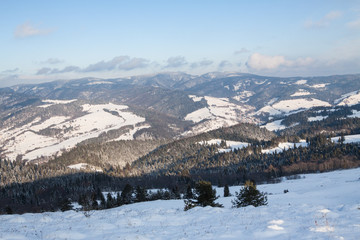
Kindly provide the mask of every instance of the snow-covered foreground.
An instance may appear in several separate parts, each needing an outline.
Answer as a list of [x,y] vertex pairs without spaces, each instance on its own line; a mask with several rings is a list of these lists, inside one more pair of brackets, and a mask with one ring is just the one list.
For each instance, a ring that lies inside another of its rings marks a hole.
[[[231,201],[234,197],[221,198],[217,200],[223,204],[225,208],[197,207],[186,212],[183,211],[184,204],[182,200],[175,200],[147,202],[127,205],[113,209],[83,213],[74,211],[36,214],[10,215],[0,215],[0,239],[277,239],[359,239],[360,233],[360,168],[338,171],[328,173],[303,175],[301,179],[293,180],[287,180],[278,184],[269,184],[258,186],[260,190],[268,193],[268,205],[255,208],[251,206],[244,208],[235,209],[231,208]],[[239,187],[230,187],[231,192],[239,191]],[[217,193],[223,195],[223,189],[217,187]],[[283,193],[286,188],[289,193]]]

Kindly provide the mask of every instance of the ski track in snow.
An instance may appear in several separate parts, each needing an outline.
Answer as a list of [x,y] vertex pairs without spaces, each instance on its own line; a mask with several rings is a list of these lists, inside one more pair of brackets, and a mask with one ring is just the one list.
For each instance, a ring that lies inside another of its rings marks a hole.
[[[30,240],[41,239],[124,239],[208,239],[271,239],[275,240],[300,239],[358,239],[360,235],[360,197],[359,184],[360,168],[325,173],[301,175],[301,179],[293,180],[286,180],[277,184],[258,185],[259,190],[268,193],[268,205],[259,207],[231,208],[234,197],[219,198],[217,202],[223,204],[225,208],[197,207],[185,212],[183,200],[162,200],[132,204],[106,210],[87,212],[87,218],[83,212],[68,211],[64,212],[51,212],[34,214],[12,215],[0,215],[0,239],[26,239]],[[234,195],[235,191],[239,191],[240,187],[230,187],[230,192]],[[223,195],[223,188],[217,188],[217,195]],[[285,194],[284,189],[290,191]]]

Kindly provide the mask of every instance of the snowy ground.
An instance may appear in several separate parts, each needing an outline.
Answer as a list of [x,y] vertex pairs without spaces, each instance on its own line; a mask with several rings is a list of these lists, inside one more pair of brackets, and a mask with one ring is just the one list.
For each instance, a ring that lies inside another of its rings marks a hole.
[[[7,215],[0,216],[0,239],[162,239],[303,239],[359,239],[360,233],[360,168],[327,173],[302,175],[302,179],[288,180],[278,184],[269,184],[258,186],[260,190],[268,193],[268,205],[255,208],[251,206],[244,208],[235,209],[231,208],[231,201],[234,197],[221,198],[217,201],[223,204],[225,208],[197,207],[186,212],[183,211],[184,204],[182,200],[158,201],[139,203],[101,211],[94,211],[85,213],[73,211],[37,214]],[[230,187],[231,192],[239,191],[239,187]],[[223,195],[223,189],[217,187],[217,193]],[[284,189],[290,191],[285,194]]]

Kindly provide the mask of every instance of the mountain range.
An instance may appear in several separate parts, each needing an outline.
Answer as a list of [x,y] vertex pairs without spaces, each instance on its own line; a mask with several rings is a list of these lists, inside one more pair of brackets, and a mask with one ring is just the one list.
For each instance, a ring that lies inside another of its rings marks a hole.
[[316,77],[292,77],[286,78],[262,76],[240,73],[210,73],[198,76],[181,73],[163,73],[159,74],[112,79],[85,78],[81,79],[34,84],[20,85],[0,89],[0,157],[11,160],[45,160],[58,156],[82,143],[106,143],[122,140],[158,141],[148,151],[159,145],[161,141],[170,141],[241,123],[248,123],[267,126],[271,130],[281,130],[280,124],[286,117],[315,108],[323,108],[332,109],[341,107],[354,106],[360,102],[360,75],[343,75]]

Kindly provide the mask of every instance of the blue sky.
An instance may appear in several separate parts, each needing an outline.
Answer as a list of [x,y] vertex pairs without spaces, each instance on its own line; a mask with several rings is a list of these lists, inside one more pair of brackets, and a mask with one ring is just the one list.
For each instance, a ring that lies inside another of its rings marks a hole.
[[228,0],[166,1],[119,1],[66,1],[34,1],[2,0],[0,4],[1,11],[0,18],[0,87],[8,86],[20,83],[28,83],[85,77],[121,77],[162,72],[180,71],[195,74],[217,71],[232,71],[274,76],[311,76],[356,73],[360,73],[360,1],[303,0],[279,1],[232,1]]

